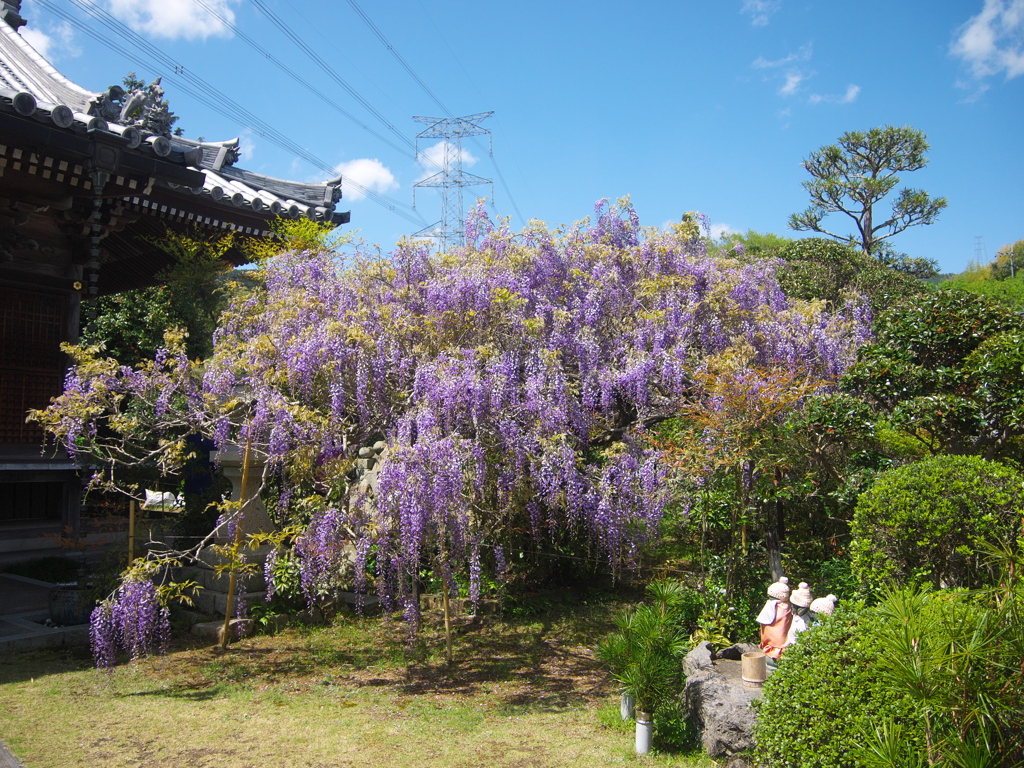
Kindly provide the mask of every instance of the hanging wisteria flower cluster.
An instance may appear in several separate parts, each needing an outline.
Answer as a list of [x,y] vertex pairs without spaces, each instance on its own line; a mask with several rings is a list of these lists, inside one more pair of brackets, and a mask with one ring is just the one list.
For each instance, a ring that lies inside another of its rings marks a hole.
[[[667,466],[648,440],[649,430],[698,396],[707,361],[741,348],[748,367],[800,369],[825,382],[843,373],[870,330],[865,305],[853,302],[831,315],[819,304],[790,302],[780,289],[773,262],[710,257],[691,226],[643,231],[632,207],[598,202],[595,219],[553,233],[537,223],[516,234],[477,207],[467,219],[467,246],[436,255],[423,242],[403,241],[388,259],[375,259],[358,250],[343,262],[334,252],[280,255],[266,265],[264,286],[231,307],[215,337],[215,355],[188,377],[177,354],[166,354],[147,371],[77,368],[68,376],[66,400],[54,404],[50,427],[66,440],[99,441],[95,428],[105,405],[137,391],[156,415],[177,407],[189,429],[201,429],[221,444],[250,437],[283,479],[284,504],[298,481],[320,488],[326,500],[296,548],[305,593],[312,598],[352,566],[357,587],[372,579],[379,595],[416,622],[415,579],[422,566],[432,567],[451,589],[456,571],[469,573],[475,595],[484,559],[495,571],[507,568],[505,552],[487,548],[513,519],[535,540],[574,537],[614,569],[635,564],[639,550],[655,535],[667,500]],[[360,446],[383,436],[388,451],[371,494],[347,476]]]
[[92,652],[98,668],[109,668],[115,666],[117,651],[124,650],[134,661],[150,652],[164,653],[170,636],[169,609],[161,603],[157,589],[150,579],[126,578],[112,595],[93,610],[90,620],[90,636]]

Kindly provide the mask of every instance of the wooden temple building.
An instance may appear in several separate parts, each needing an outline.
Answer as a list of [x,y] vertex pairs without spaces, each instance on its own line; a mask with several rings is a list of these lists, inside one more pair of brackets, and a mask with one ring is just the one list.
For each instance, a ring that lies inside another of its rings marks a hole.
[[[238,141],[200,142],[171,134],[172,117],[158,80],[145,89],[128,92],[116,85],[95,93],[66,79],[22,38],[18,31],[23,24],[20,0],[0,0],[0,553],[52,547],[54,534],[78,527],[82,484],[75,462],[51,448],[43,451],[43,434],[36,425],[26,423],[26,411],[46,406],[61,390],[67,362],[59,344],[76,340],[84,300],[151,284],[168,257],[148,242],[170,230],[222,233],[232,231],[252,236],[269,235],[269,222],[276,217],[307,218],[336,225],[349,222],[349,213],[335,210],[341,198],[340,178],[319,184],[292,182],[240,169]],[[241,264],[242,253],[227,254]]]

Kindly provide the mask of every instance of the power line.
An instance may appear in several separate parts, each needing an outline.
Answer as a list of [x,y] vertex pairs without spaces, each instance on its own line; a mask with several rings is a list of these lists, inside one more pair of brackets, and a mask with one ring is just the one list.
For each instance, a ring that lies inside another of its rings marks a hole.
[[[328,174],[336,175],[336,169],[267,123],[179,63],[98,6],[86,0],[71,0],[72,4],[87,15],[125,40],[131,48],[125,48],[89,25],[82,25],[79,19],[51,0],[38,0],[39,4],[58,17],[77,26],[99,42],[140,66],[166,72],[164,77],[216,113],[251,127],[257,134]],[[366,188],[346,178],[347,184],[363,193],[367,198],[415,225],[422,225],[423,219],[417,212],[409,213],[410,207]],[[157,62],[157,66],[141,57],[136,51],[144,52]]]
[[[382,124],[390,131],[398,136],[405,146],[398,147],[374,132],[366,126],[360,123],[363,128],[399,151],[410,154],[414,151],[413,143],[403,134],[380,112],[360,94],[325,60],[316,52],[261,0],[252,0],[253,4],[260,10],[271,23],[288,38],[329,77],[376,118]],[[284,68],[272,55],[231,25],[238,35],[272,62]],[[292,77],[323,98],[333,104],[317,91],[306,81],[290,70],[285,69]],[[208,7],[204,0],[196,0],[204,7]]]
[[[247,123],[269,138],[279,138],[286,142],[285,148],[298,154],[312,164],[328,172],[333,172],[333,168],[301,147],[243,108],[229,97],[151,44],[102,9],[84,0],[71,0],[71,2],[99,22],[125,39],[129,44],[149,54],[158,63],[142,58],[131,49],[125,49],[90,26],[84,27],[84,31],[137,64],[157,71],[168,70],[163,76],[176,83],[186,92],[219,114]],[[40,0],[41,4],[52,12],[70,22],[77,22],[76,18],[53,5],[47,0]]]
[[360,61],[348,57],[347,50],[339,46],[335,40],[325,34],[321,23],[312,19],[303,13],[303,0],[278,0],[286,5],[290,9],[289,18],[293,19],[293,26],[299,24],[306,38],[311,37],[310,33],[315,34],[330,53],[328,59],[335,62],[344,61],[346,71],[350,71],[358,74],[362,80],[371,85],[380,97],[387,101],[394,109],[404,114],[406,110],[393,98],[391,93],[385,90],[373,80],[372,76],[364,69],[360,68]]
[[[402,133],[381,113],[360,94],[324,59],[311,48],[302,37],[293,31],[289,25],[261,0],[251,0],[254,4],[274,26],[293,42],[311,61],[377,118],[388,130],[396,134],[406,145],[404,149],[387,142],[391,146],[402,152],[412,155],[413,159],[419,160],[414,144]],[[440,171],[443,167],[429,158],[424,159]],[[207,7],[204,0],[197,0],[202,6]],[[259,48],[268,58],[272,58],[270,54]],[[304,86],[311,88],[310,84],[303,81]],[[224,20],[231,28],[236,29],[228,21]]]
[[445,105],[438,98],[416,73],[379,29],[354,0],[348,0],[349,4],[385,47],[399,63],[441,110],[443,114],[450,116],[452,111]]
[[280,69],[291,78],[294,82],[303,87],[329,106],[384,143],[401,152],[406,152],[407,148],[399,147],[384,136],[378,133],[324,94],[305,79],[281,61],[270,52],[241,30],[212,6],[203,0],[194,0],[197,4],[218,20],[265,59],[269,61]]
[[[348,0],[349,4],[389,52],[441,110],[444,115],[454,120],[451,111],[426,84],[400,54],[387,38],[366,14],[355,0]],[[488,153],[503,188],[520,220],[525,224],[525,219],[521,214],[509,187],[493,153],[493,147]]]
[[[203,0],[195,0],[199,5],[216,18],[254,50],[287,74],[291,79],[311,92],[333,109],[344,115],[366,131],[397,151],[412,156],[415,160],[415,149],[413,143],[364,98],[278,16],[260,0],[253,0],[254,4],[267,18],[276,27],[290,39],[333,80],[362,105],[403,142],[405,146],[398,146],[385,137],[378,133],[347,111],[278,59],[269,51],[243,32],[232,22]],[[353,182],[349,182],[365,193],[366,189]],[[409,210],[416,210],[413,205]]]
[[[329,77],[370,112],[382,124],[405,144],[405,147],[398,147],[355,118],[277,59],[268,51],[239,29],[229,20],[203,0],[196,0],[201,6],[218,19],[255,50],[284,71],[293,79],[366,130],[400,152],[411,155],[414,159],[419,160],[414,144],[403,134],[380,112],[346,81],[333,67],[305,42],[303,38],[292,30],[289,25],[261,0],[252,0],[253,3],[275,27],[287,37]],[[440,171],[442,167],[430,158],[424,159]]]
[[526,221],[518,207],[504,176],[500,168],[496,158],[493,153],[493,149],[491,149],[490,154],[491,161],[500,183],[520,221],[525,224]]

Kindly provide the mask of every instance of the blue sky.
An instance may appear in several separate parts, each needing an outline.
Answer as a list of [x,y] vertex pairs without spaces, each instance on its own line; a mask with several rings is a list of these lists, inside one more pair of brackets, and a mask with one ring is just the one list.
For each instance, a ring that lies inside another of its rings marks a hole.
[[[437,169],[415,158],[411,146],[422,127],[412,116],[457,116],[494,111],[481,125],[492,132],[493,160],[486,137],[463,141],[465,171],[494,180],[491,209],[519,229],[530,219],[566,225],[591,213],[596,199],[630,195],[644,225],[661,226],[694,209],[709,215],[715,232],[754,230],[787,234],[787,216],[807,207],[802,158],[847,131],[906,124],[926,132],[931,145],[929,167],[903,176],[902,184],[947,197],[950,204],[933,226],[912,228],[891,240],[898,250],[936,259],[943,271],[960,272],[980,251],[988,261],[1000,246],[1024,237],[1024,0],[941,0],[933,3],[867,0],[854,4],[814,0],[734,0],[625,3],[521,0],[506,3],[334,0],[24,0],[25,34],[68,78],[91,90],[102,90],[132,70],[148,81],[162,74],[167,98],[187,136],[218,140],[241,137],[244,167],[282,177],[321,181],[333,167],[374,194],[346,185],[343,204],[362,238],[388,252],[398,239],[440,219],[438,192],[419,188],[412,212],[413,183]],[[188,93],[186,75],[213,86],[321,161],[319,168],[274,144],[251,120],[204,104]],[[126,43],[75,3],[99,8],[132,29],[166,58],[160,63],[138,43]],[[259,9],[265,5],[344,81],[348,90],[323,70]],[[490,185],[467,189],[467,201],[492,193]],[[419,141],[420,152],[438,153],[437,139]],[[117,47],[100,46],[88,32],[91,27]],[[312,91],[274,65],[272,59],[291,69]],[[834,217],[825,221],[845,233],[852,229]]]

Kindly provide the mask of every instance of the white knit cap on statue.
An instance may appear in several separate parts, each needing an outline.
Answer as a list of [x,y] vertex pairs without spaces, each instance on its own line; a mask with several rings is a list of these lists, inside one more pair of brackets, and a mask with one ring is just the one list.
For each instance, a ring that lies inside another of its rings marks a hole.
[[811,612],[818,614],[830,616],[833,615],[838,597],[832,594],[830,594],[825,597],[818,598],[812,601],[809,607]]
[[812,595],[809,586],[806,582],[800,582],[798,588],[791,593],[790,602],[794,605],[800,607],[807,607],[811,605],[812,599]]
[[790,595],[791,590],[788,583],[789,581],[788,577],[782,576],[779,581],[770,585],[767,591],[769,597],[780,600],[788,600]]

